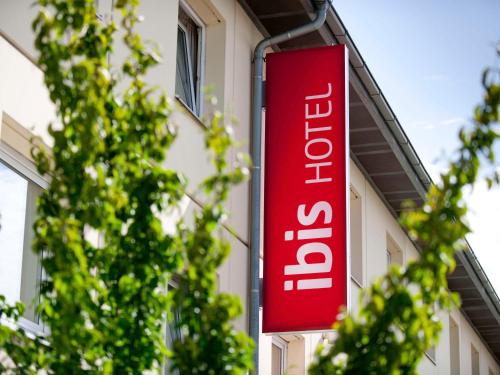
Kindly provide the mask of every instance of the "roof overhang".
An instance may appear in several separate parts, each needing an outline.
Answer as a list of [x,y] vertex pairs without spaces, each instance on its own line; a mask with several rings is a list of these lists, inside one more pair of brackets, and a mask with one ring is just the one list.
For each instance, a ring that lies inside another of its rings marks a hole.
[[[283,50],[337,44],[346,44],[349,50],[350,112],[350,151],[351,157],[392,214],[397,217],[402,210],[401,203],[409,198],[419,205],[424,202],[425,194],[432,181],[393,111],[335,10],[331,6],[324,26],[320,30],[275,46],[276,50]],[[468,247],[467,251],[457,254],[457,268],[448,278],[450,290],[458,292],[463,300],[461,310],[500,364],[500,301],[472,250]],[[314,16],[314,4],[309,0],[238,0],[264,36],[275,35],[310,21]]]

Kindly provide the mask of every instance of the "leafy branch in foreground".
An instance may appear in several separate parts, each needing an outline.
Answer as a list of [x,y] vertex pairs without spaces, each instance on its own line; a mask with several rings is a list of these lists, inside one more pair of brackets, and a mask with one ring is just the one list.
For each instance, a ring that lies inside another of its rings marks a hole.
[[[226,215],[223,208],[229,189],[245,177],[245,165],[227,165],[227,151],[233,144],[231,134],[218,113],[205,126],[206,145],[216,170],[203,186],[208,202],[195,217],[194,228],[179,222],[177,233],[171,234],[162,226],[162,217],[178,207],[187,187],[179,173],[164,167],[166,152],[175,138],[175,129],[169,121],[172,109],[164,95],[148,87],[144,80],[147,70],[158,63],[158,54],[144,45],[135,30],[138,0],[119,0],[114,2],[115,20],[105,23],[96,18],[95,0],[38,0],[41,7],[34,24],[39,61],[51,99],[55,105],[60,125],[50,125],[49,132],[54,141],[50,154],[42,149],[33,151],[39,172],[51,176],[50,186],[38,200],[39,216],[35,224],[35,252],[40,255],[47,277],[43,282],[38,313],[51,334],[32,338],[20,327],[0,325],[0,347],[10,358],[0,363],[1,373],[30,374],[41,370],[49,374],[75,374],[84,373],[117,374],[142,373],[148,370],[160,371],[168,355],[176,369],[195,369],[189,373],[205,374],[245,373],[250,365],[252,346],[246,335],[233,331],[231,320],[242,311],[236,297],[216,293],[216,269],[229,254],[229,245],[216,237]],[[168,311],[176,310],[180,316],[179,328],[186,334],[175,344],[172,352],[166,347],[164,333]],[[120,27],[123,32],[123,43],[130,53],[121,66],[110,66],[108,56],[113,51],[114,37]],[[22,315],[22,306],[10,307],[0,298],[0,316],[15,321]],[[167,285],[177,273],[179,287],[174,298],[167,291]]]
[[[405,268],[394,264],[384,277],[365,290],[362,296],[360,310],[357,316],[347,315],[334,326],[338,335],[332,343],[319,349],[315,362],[309,370],[309,374],[415,374],[417,365],[427,349],[437,342],[442,325],[436,315],[436,310],[449,308],[459,305],[458,296],[449,292],[446,276],[455,268],[455,253],[464,249],[464,236],[470,231],[464,220],[467,210],[463,197],[464,188],[473,185],[477,178],[481,161],[486,160],[491,164],[495,162],[493,145],[500,136],[498,131],[500,98],[499,71],[487,70],[483,75],[484,102],[475,109],[473,130],[462,129],[460,133],[461,144],[456,159],[450,163],[449,171],[441,176],[441,181],[429,189],[424,207],[406,212],[401,216],[401,223],[415,242],[422,244],[422,251],[418,260],[410,262]],[[488,184],[499,183],[498,171],[486,179]]]
[[206,145],[213,153],[212,163],[216,171],[213,176],[205,180],[202,186],[208,198],[200,212],[194,215],[194,229],[187,230],[182,223],[178,226],[179,242],[185,265],[183,272],[178,275],[178,288],[174,291],[175,306],[181,310],[179,325],[184,333],[184,339],[174,342],[175,356],[172,360],[174,367],[179,369],[181,374],[245,374],[252,365],[252,356],[253,342],[242,332],[236,332],[230,322],[242,313],[238,297],[222,293],[216,294],[217,283],[216,270],[231,251],[227,240],[214,236],[214,232],[220,230],[215,224],[221,222],[226,215],[222,204],[226,199],[231,186],[245,179],[248,174],[244,155],[240,155],[239,162],[234,169],[229,171],[225,155],[231,145],[230,136],[232,129],[224,124],[222,116],[216,112],[211,121],[212,126],[207,130]]

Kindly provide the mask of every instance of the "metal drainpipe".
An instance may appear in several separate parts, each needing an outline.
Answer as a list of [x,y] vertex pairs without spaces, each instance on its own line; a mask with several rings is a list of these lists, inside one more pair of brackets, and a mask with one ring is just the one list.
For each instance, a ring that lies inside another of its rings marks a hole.
[[261,185],[261,146],[262,124],[262,106],[263,70],[264,52],[267,47],[295,38],[316,30],[320,28],[324,23],[329,5],[329,0],[325,0],[317,12],[315,19],[308,23],[285,32],[262,40],[255,48],[254,57],[253,82],[252,125],[252,152],[251,152],[253,163],[251,183],[251,218],[250,263],[251,285],[250,308],[250,316],[249,329],[251,338],[255,341],[254,366],[254,374],[258,375],[259,371],[259,306],[260,302],[259,291],[259,271],[260,247]]

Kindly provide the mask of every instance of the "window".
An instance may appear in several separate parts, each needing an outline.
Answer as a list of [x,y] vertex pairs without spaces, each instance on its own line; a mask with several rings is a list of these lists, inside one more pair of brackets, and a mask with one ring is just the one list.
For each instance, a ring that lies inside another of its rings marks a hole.
[[360,196],[351,187],[350,192],[350,245],[351,267],[351,276],[361,287],[363,284],[363,257],[362,234],[362,204]]
[[473,344],[471,344],[471,375],[479,375],[480,373],[479,353],[477,349],[475,348]]
[[176,75],[175,94],[183,103],[197,115],[201,115],[201,104],[202,102],[200,89],[201,85],[202,69],[203,44],[204,37],[202,25],[196,18],[194,14],[188,7],[181,4],[179,8],[177,44],[176,69]]
[[402,265],[403,263],[403,253],[401,249],[394,240],[389,234],[387,234],[386,239],[386,263],[388,267],[392,264],[398,264]]
[[[182,339],[182,334],[181,329],[179,325],[180,320],[179,311],[174,309],[172,315],[171,321],[166,321],[166,345],[168,349],[172,349],[175,341]],[[177,370],[172,371],[170,368],[171,366],[171,361],[167,358],[165,365],[165,375],[179,375],[179,371]],[[177,283],[174,281],[170,281],[167,288],[171,290],[177,288]]]
[[272,340],[271,366],[271,375],[284,375],[286,371],[287,353],[287,342],[279,337],[275,336]]
[[0,240],[0,293],[6,296],[8,302],[22,301],[26,307],[24,314],[25,319],[32,323],[38,324],[38,317],[35,311],[39,294],[39,283],[42,271],[40,261],[31,248],[33,237],[33,226],[36,215],[36,198],[42,192],[42,187],[14,170],[11,166],[0,160],[0,213],[1,217]]
[[458,325],[450,316],[449,323],[449,329],[450,333],[449,337],[450,357],[450,375],[460,375],[460,367],[459,344],[459,330]]

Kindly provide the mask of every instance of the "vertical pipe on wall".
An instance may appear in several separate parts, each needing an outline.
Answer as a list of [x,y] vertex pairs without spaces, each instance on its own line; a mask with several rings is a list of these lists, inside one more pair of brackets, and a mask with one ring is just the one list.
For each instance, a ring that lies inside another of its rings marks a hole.
[[329,1],[325,0],[317,12],[315,19],[308,23],[285,32],[262,40],[255,48],[254,56],[253,79],[252,124],[252,148],[251,153],[253,164],[251,179],[251,227],[250,250],[250,275],[251,279],[250,304],[250,314],[249,329],[251,338],[255,341],[254,366],[254,374],[259,374],[259,307],[260,303],[259,288],[259,274],[261,223],[260,224],[261,210],[261,153],[263,92],[263,71],[264,53],[265,49],[272,45],[295,38],[316,30],[320,28],[324,23],[329,5]]

